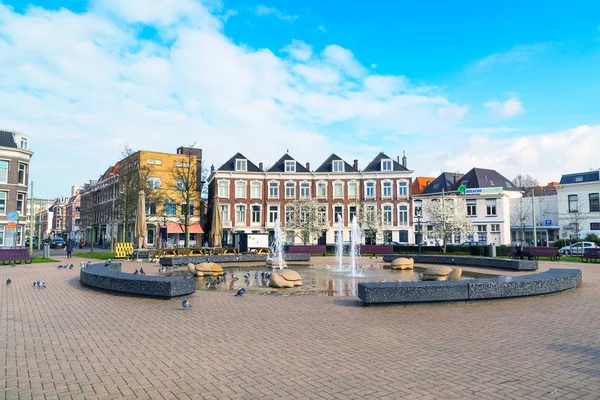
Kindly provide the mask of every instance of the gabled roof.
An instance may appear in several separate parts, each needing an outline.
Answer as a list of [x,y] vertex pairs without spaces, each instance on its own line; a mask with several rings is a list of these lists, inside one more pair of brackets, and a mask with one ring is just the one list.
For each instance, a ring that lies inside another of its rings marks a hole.
[[451,191],[457,191],[459,186],[463,184],[470,189],[497,187],[502,187],[504,191],[521,191],[512,182],[495,170],[479,168],[473,168],[463,176],[452,186]]
[[287,153],[286,153],[267,171],[270,172],[285,172],[285,161],[295,161],[296,163],[296,172],[309,172],[307,169],[295,160]]
[[393,159],[382,152],[380,152],[369,164],[362,172],[376,172],[381,171],[381,163],[382,159],[388,159],[392,160],[393,171],[408,171],[408,169],[404,167]]
[[247,160],[247,172],[263,172],[259,168],[244,156],[240,153],[238,152],[218,169],[220,171],[235,171],[235,163],[236,159],[243,159]]
[[329,173],[333,172],[332,169],[332,162],[340,160],[344,162],[344,172],[358,172],[354,167],[349,164],[335,154],[331,154],[329,158],[318,168],[314,171],[317,173]]
[[[444,172],[430,183],[427,186],[427,187],[420,193],[424,195],[429,194],[434,194],[441,193],[443,189],[445,192],[449,192],[454,185],[455,175],[457,173],[448,172]],[[459,182],[461,181],[462,174],[458,174]]]
[[411,194],[414,195],[421,194],[429,184],[435,180],[437,178],[431,177],[416,177],[413,182],[413,185],[411,189]]
[[600,171],[589,171],[585,172],[569,174],[566,174],[561,177],[560,184],[567,184],[580,183],[600,181]]
[[112,175],[115,173],[115,166],[111,166],[100,176],[99,181],[102,181],[107,179]]
[[18,148],[18,147],[14,140],[14,136],[13,132],[6,131],[0,130],[0,147],[3,147]]

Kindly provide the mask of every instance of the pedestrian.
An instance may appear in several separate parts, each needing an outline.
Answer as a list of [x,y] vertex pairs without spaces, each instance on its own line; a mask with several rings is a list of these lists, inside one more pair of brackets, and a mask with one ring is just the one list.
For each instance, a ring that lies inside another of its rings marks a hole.
[[69,239],[68,239],[65,246],[67,254],[67,258],[72,258],[72,253],[74,245],[74,244],[73,240]]
[[515,246],[515,249],[516,255],[519,259],[523,260],[523,253],[521,245],[518,241]]

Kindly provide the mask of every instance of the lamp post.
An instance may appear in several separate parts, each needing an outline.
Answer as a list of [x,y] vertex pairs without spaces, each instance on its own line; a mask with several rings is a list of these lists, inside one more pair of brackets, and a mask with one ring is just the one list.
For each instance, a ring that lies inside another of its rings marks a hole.
[[[166,209],[163,208],[163,213],[162,211],[163,217],[163,223],[164,235],[161,235],[161,243],[163,243],[163,247],[162,246],[163,249],[167,247],[167,240],[168,236],[167,225]],[[164,238],[164,242],[163,242],[163,238]]]
[[419,213],[416,217],[417,221],[418,231],[418,254],[421,255],[422,253],[421,242],[422,244],[422,227],[421,223],[422,219],[422,215],[420,214]]

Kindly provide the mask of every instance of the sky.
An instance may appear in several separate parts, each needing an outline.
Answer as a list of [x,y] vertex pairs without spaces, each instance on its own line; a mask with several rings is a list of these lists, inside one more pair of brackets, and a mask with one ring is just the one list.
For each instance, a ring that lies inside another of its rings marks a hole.
[[69,194],[71,185],[83,185],[119,160],[125,144],[134,149],[174,152],[179,145],[193,145],[203,149],[205,164],[219,166],[237,152],[268,167],[288,151],[297,161],[318,167],[332,152],[363,167],[381,151],[392,157],[406,155],[414,176],[437,176],[443,171],[463,173],[474,167],[495,169],[510,179],[519,173],[528,173],[543,183],[559,180],[562,174],[600,168],[600,2],[579,2],[383,1],[357,2],[260,0],[256,1],[224,0],[88,0],[0,0],[0,128],[29,134],[34,154],[30,168],[36,196],[50,198]]

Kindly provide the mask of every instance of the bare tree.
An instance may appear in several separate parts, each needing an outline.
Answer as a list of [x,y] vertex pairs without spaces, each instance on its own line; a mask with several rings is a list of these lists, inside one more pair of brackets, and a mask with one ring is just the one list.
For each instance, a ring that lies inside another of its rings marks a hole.
[[573,229],[575,238],[579,239],[579,235],[582,230],[583,224],[589,218],[583,211],[584,204],[582,200],[578,197],[576,208],[570,208],[568,212],[563,214],[563,220],[567,222]]
[[302,198],[293,201],[286,206],[286,213],[285,230],[289,233],[300,239],[305,245],[310,242],[310,237],[319,237],[322,233],[328,229],[328,225],[326,221],[321,218],[319,213],[320,205],[316,199],[310,198]]
[[510,217],[511,225],[519,227],[520,233],[520,240],[522,243],[525,239],[525,227],[527,223],[531,217],[531,202],[526,199],[520,198],[518,204],[512,209]]
[[[524,196],[527,197],[531,196],[531,192],[539,188],[539,181],[528,174],[518,174],[513,178],[512,183],[524,192]],[[534,194],[538,194],[537,190]]]
[[[447,244],[452,236],[456,234],[466,236],[474,232],[474,227],[472,221],[467,215],[466,201],[461,198],[446,198],[445,200],[439,199],[435,199],[425,204],[426,213],[429,217],[428,225],[432,227],[432,236],[439,241],[438,243],[445,254],[447,250]],[[440,239],[443,243],[439,243]]]
[[382,230],[383,220],[381,211],[377,206],[372,204],[362,203],[359,212],[357,216],[357,220],[361,227],[365,235],[365,241],[378,243],[383,241],[383,234]]

